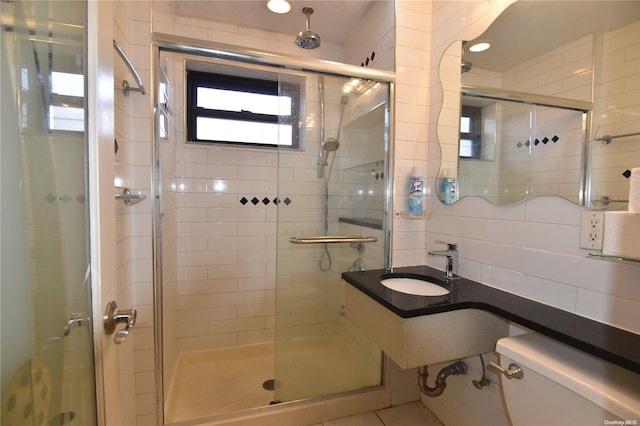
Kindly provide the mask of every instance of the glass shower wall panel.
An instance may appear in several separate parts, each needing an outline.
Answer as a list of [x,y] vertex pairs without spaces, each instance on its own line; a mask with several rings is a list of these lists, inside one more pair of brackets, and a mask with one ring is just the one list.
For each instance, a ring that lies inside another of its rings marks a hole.
[[2,424],[63,424],[73,421],[79,424],[96,424],[95,378],[91,316],[91,294],[87,240],[86,129],[86,4],[72,1],[40,2],[15,1],[2,3],[2,54],[1,65],[2,95],[2,156],[2,260],[1,298]]
[[[304,131],[305,142],[299,151],[278,149],[278,198],[285,201],[277,207],[277,226],[275,384],[275,401],[289,401],[362,389],[381,384],[382,358],[380,350],[361,334],[345,316],[344,287],[340,274],[362,256],[368,257],[369,267],[383,267],[385,258],[384,241],[385,175],[388,148],[389,84],[345,77],[324,75],[308,72],[305,76],[304,101],[306,112]],[[368,243],[356,244],[292,244],[289,237],[339,235],[345,232],[376,236],[378,241],[376,249]]]

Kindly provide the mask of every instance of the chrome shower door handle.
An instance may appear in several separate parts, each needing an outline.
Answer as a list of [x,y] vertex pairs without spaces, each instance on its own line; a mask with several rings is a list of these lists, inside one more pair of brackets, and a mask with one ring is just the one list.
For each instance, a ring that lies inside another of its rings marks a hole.
[[[107,334],[113,334],[115,331],[114,342],[117,344],[121,344],[126,339],[136,323],[137,313],[137,309],[119,309],[117,303],[111,299],[106,306],[103,321],[104,325],[104,329]],[[124,328],[115,332],[117,324],[125,324]]]

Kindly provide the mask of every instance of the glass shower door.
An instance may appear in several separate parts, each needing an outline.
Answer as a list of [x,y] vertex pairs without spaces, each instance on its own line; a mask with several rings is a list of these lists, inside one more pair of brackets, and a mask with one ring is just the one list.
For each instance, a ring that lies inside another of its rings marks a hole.
[[[282,402],[371,388],[381,384],[382,352],[349,321],[345,306],[344,283],[340,278],[343,270],[374,269],[385,267],[385,169],[387,165],[389,84],[360,79],[307,73],[301,91],[305,97],[300,103],[305,112],[301,117],[299,149],[279,149],[278,168],[277,248],[275,310],[275,402]],[[320,238],[327,235],[375,237],[375,242],[324,244]],[[304,236],[312,236],[310,243]]]
[[1,86],[1,222],[1,285],[0,289],[2,424],[39,425],[96,424],[93,345],[90,320],[91,316],[86,206],[87,198],[85,150],[86,28],[86,3],[74,1],[2,1],[1,6],[2,29]]

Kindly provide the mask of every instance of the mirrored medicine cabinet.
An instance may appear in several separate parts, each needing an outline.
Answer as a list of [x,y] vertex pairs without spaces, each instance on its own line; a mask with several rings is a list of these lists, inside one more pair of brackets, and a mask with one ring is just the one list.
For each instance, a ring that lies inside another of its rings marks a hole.
[[[435,189],[441,201],[449,205],[466,196],[481,196],[497,205],[511,205],[535,195],[560,196],[580,205],[596,208],[625,209],[628,198],[629,170],[640,165],[640,116],[636,113],[640,96],[640,75],[637,71],[637,36],[640,32],[640,2],[608,1],[569,1],[539,2],[517,1],[505,9],[483,34],[473,40],[453,42],[440,60],[439,75],[443,90],[443,101],[437,129],[442,156]],[[472,52],[480,42],[489,43],[489,50]],[[578,25],[574,16],[582,17]]]

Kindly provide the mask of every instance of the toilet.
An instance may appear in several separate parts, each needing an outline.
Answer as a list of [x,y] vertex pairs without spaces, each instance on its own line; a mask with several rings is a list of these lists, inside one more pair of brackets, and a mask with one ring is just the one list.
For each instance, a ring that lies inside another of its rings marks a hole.
[[499,339],[496,346],[501,366],[507,370],[512,362],[521,367],[523,372],[522,379],[502,377],[502,391],[508,414],[514,426],[547,426],[558,425],[569,426],[640,425],[640,375],[631,371],[589,355],[553,340],[533,333]]

